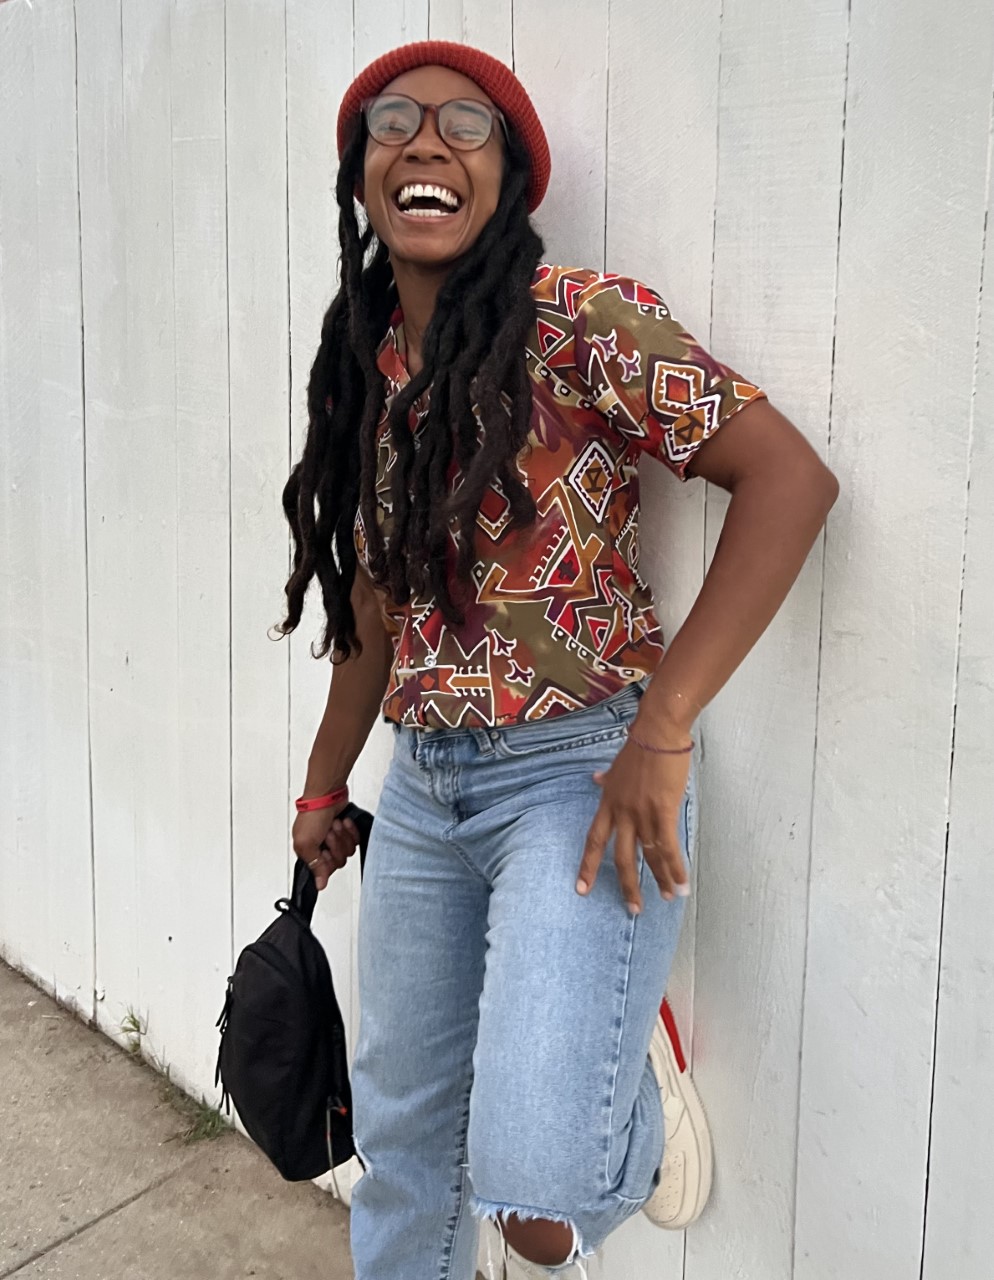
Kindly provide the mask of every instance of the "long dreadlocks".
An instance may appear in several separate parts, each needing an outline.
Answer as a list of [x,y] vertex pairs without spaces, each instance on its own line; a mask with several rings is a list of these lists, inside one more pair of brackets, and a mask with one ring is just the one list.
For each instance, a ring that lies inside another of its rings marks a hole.
[[[292,469],[281,499],[294,541],[293,569],[285,588],[288,611],[278,630],[284,635],[298,626],[309,581],[318,577],[327,621],[316,655],[348,658],[359,645],[350,597],[357,567],[353,531],[357,509],[362,511],[371,577],[400,605],[429,589],[449,624],[461,623],[474,560],[473,540],[480,504],[490,484],[497,480],[510,505],[511,527],[524,527],[535,520],[535,502],[516,472],[515,457],[527,441],[532,401],[524,347],[536,315],[530,285],[544,246],[528,219],[525,195],[529,174],[528,152],[509,127],[500,202],[473,246],[458,260],[439,291],[435,311],[423,339],[423,369],[394,397],[387,423],[398,458],[391,480],[392,530],[385,543],[376,510],[376,436],[385,400],[384,380],[376,364],[377,351],[398,300],[387,250],[357,218],[353,194],[362,178],[367,131],[361,121],[341,160],[336,186],[342,266],[341,287],[326,313],[307,389],[309,424],[302,456]],[[408,416],[413,403],[430,387],[430,406],[416,446]],[[441,502],[454,453],[462,479],[454,493]],[[457,550],[455,581],[447,579],[448,544],[454,534]]]

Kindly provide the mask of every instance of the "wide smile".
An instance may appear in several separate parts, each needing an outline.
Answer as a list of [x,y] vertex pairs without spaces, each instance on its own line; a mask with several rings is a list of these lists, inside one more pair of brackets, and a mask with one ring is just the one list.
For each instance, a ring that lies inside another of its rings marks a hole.
[[465,202],[459,194],[446,186],[438,184],[409,183],[401,187],[394,195],[392,203],[399,214],[406,220],[428,223],[441,223],[451,219],[462,211]]

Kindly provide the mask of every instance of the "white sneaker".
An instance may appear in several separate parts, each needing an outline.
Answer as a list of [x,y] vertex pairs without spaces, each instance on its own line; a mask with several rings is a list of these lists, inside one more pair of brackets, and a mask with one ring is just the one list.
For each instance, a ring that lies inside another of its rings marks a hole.
[[330,1192],[334,1197],[347,1206],[351,1206],[352,1190],[365,1171],[357,1157],[353,1156],[346,1162],[330,1170],[315,1181],[321,1189]]
[[661,1227],[673,1230],[683,1229],[698,1218],[706,1205],[711,1190],[713,1167],[712,1143],[702,1104],[687,1068],[672,1012],[664,998],[650,1044],[649,1057],[659,1085],[666,1130],[665,1147],[659,1182],[643,1209],[652,1222]]

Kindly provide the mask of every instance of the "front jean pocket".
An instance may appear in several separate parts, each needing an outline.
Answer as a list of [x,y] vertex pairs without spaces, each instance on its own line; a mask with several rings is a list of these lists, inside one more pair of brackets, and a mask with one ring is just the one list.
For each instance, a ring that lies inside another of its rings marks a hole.
[[643,682],[635,682],[601,702],[590,707],[543,720],[510,726],[491,735],[498,755],[518,758],[540,753],[578,749],[602,742],[621,741],[629,724],[634,720],[644,689]]
[[[626,730],[624,725],[613,720],[608,725],[602,721],[596,726],[580,732],[575,725],[567,723],[560,727],[554,722],[541,726],[516,726],[513,730],[501,732],[494,745],[498,755],[510,758],[523,758],[535,755],[578,750],[597,744],[623,740]],[[556,719],[570,720],[564,716]]]

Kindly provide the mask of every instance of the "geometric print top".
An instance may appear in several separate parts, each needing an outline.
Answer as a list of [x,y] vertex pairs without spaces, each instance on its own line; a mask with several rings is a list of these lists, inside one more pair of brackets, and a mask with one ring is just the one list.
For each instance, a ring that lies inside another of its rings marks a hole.
[[[537,502],[537,520],[527,529],[509,530],[509,505],[497,481],[482,501],[475,538],[475,597],[460,628],[449,627],[432,598],[416,598],[399,607],[377,588],[385,625],[394,643],[394,657],[382,711],[387,719],[418,728],[492,727],[556,716],[594,704],[655,670],[665,647],[648,585],[639,574],[639,458],[650,453],[683,480],[695,451],[738,410],[766,394],[708,353],[673,317],[658,294],[632,278],[541,264],[532,283],[538,314],[526,351],[534,398],[529,441],[517,457],[518,472]],[[376,358],[387,384],[377,455],[377,497],[386,540],[391,526],[390,472],[396,460],[385,418],[395,394],[408,382],[402,316],[398,308]],[[428,391],[411,410],[410,427],[415,434],[427,411]],[[356,553],[368,567],[362,518],[355,523]],[[448,484],[459,477],[454,461]]]

